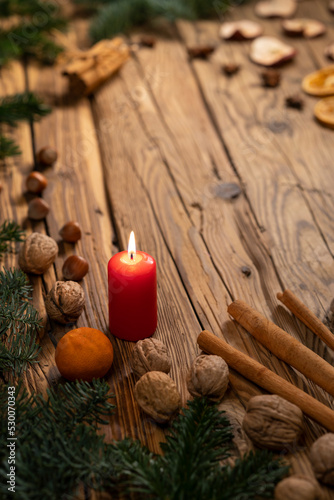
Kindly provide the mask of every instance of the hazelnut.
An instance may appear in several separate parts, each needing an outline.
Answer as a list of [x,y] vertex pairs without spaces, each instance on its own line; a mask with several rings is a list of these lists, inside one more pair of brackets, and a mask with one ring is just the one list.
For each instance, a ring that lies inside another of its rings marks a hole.
[[75,221],[69,221],[63,226],[59,232],[59,234],[64,241],[70,243],[74,243],[81,239],[81,229],[79,223]]
[[137,402],[144,412],[146,413],[159,423],[167,423],[178,411],[181,405],[181,398],[174,381],[165,373],[158,371],[151,371],[143,375],[135,385],[134,394]]
[[188,55],[192,58],[196,58],[207,59],[207,57],[213,53],[215,49],[215,46],[211,45],[197,45],[199,46],[190,47],[186,50],[188,50]]
[[276,395],[263,395],[261,396],[256,396],[250,399],[247,406],[247,410],[243,420],[243,428],[248,436],[254,444],[261,448],[266,448],[274,450],[280,450],[293,443],[297,442],[303,431],[304,425],[303,414],[301,410],[295,405]]
[[294,108],[295,109],[302,110],[304,105],[304,101],[303,100],[299,94],[295,94],[295,95],[288,96],[285,100],[286,107]]
[[80,281],[87,273],[89,269],[89,265],[87,261],[83,257],[76,255],[70,255],[65,261],[62,268],[63,275],[65,279],[76,281]]
[[334,486],[334,433],[327,433],[322,436],[313,443],[310,449],[310,461],[314,471],[316,478],[322,483],[330,486]]
[[165,373],[169,373],[171,366],[171,360],[166,347],[160,340],[153,338],[145,338],[147,339],[140,340],[136,343],[132,352],[131,363],[132,370],[136,376],[140,377],[150,371],[160,371]]
[[32,193],[37,194],[43,191],[47,186],[48,182],[46,178],[42,173],[36,171],[32,171],[29,175],[26,180],[26,187],[28,191]]
[[66,324],[67,323],[75,322],[81,314],[85,304],[85,298],[83,289],[79,284],[73,281],[58,281],[53,286],[45,299],[45,304],[46,310],[49,316],[60,323]]
[[44,147],[38,152],[37,157],[39,163],[46,166],[50,166],[54,164],[56,161],[58,157],[58,153],[52,148],[48,146],[47,146],[45,147]]
[[44,219],[49,212],[50,208],[49,204],[41,198],[35,198],[29,202],[28,207],[28,217],[33,220],[40,220]]
[[285,478],[276,485],[274,496],[275,500],[316,500],[320,498],[321,492],[318,482],[312,477],[306,476],[300,474],[296,474],[289,477]]
[[269,69],[261,73],[262,80],[265,87],[273,88],[278,86],[280,82],[281,77],[280,73],[276,70],[272,69]]
[[227,76],[231,76],[239,71],[240,67],[240,65],[233,63],[227,63],[222,66],[223,73],[224,72]]
[[142,34],[139,41],[140,45],[141,45],[145,47],[152,48],[155,46],[157,39],[156,41],[156,37],[153,36],[148,34]]
[[54,262],[58,254],[58,246],[55,240],[48,236],[35,232],[30,235],[27,238],[23,243],[20,249],[18,263],[22,270],[28,273],[39,274],[43,274]]
[[229,372],[227,363],[219,356],[213,355],[199,355],[194,361],[187,374],[187,384],[188,390],[193,397],[201,397],[205,396],[214,401],[219,401],[225,394],[228,384],[229,379],[228,378]]

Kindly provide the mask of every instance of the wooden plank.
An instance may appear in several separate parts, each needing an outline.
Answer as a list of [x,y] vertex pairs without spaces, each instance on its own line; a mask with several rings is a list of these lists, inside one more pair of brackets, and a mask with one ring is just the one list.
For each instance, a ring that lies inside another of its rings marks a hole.
[[[213,196],[210,201],[212,209],[203,208],[203,225],[189,216],[188,205],[194,204],[205,175],[207,183],[213,170],[208,149],[204,144],[215,145],[214,132],[205,112],[198,109],[197,89],[189,86],[189,76],[185,68],[186,62],[175,57],[177,42],[173,41],[164,47],[164,64],[170,63],[170,72],[154,55],[147,53],[147,61],[151,60],[150,66],[142,64],[149,71],[156,67],[162,74],[173,75],[173,85],[159,84],[159,108],[155,107],[147,86],[148,75],[141,75],[133,61],[128,62],[122,71],[122,76],[117,76],[94,97],[93,106],[98,121],[114,114],[117,125],[109,141],[101,141],[102,156],[107,167],[106,178],[111,196],[114,200],[115,218],[121,221],[129,209],[125,204],[124,193],[132,208],[133,193],[139,192],[141,183],[149,199],[146,210],[140,209],[149,217],[153,209],[163,235],[202,323],[209,324],[217,334],[222,334],[233,344],[243,349],[253,351],[278,372],[282,371],[287,378],[291,377],[297,385],[303,383],[293,372],[256,346],[227,319],[226,305],[230,300],[230,294],[226,295],[225,285],[211,259],[230,277],[228,283],[236,290],[246,289],[248,294],[263,293],[261,286],[264,280],[268,279],[267,290],[271,290],[269,278],[256,278],[249,291],[246,283],[241,281],[240,264],[249,261],[249,256],[242,243],[243,234],[236,223],[232,211],[237,211],[235,206],[223,205],[223,200]],[[263,267],[264,276],[268,274],[279,285],[265,247],[243,198],[234,203],[247,218],[243,225],[251,224],[252,228],[249,243],[261,247],[255,252]],[[238,389],[238,395],[245,401],[257,392],[257,388],[234,376],[232,385]],[[221,146],[217,147],[217,157],[228,171],[230,180],[236,179],[224,157]],[[228,221],[224,227],[226,238],[221,238],[217,232],[221,216]],[[201,236],[202,226],[212,246],[217,239],[214,258],[210,247]],[[306,438],[309,444],[320,431],[312,425]],[[122,165],[122,175],[125,181],[116,173],[121,169],[117,159],[126,155],[127,159]],[[308,460],[301,454],[300,468],[307,468]],[[313,387],[318,397],[330,402],[329,396],[322,394]],[[262,296],[261,308],[268,312],[266,298]],[[199,161],[192,152],[192,148],[201,153]],[[164,125],[170,117],[174,121],[169,128]],[[173,105],[178,108],[177,121],[174,112]],[[136,203],[143,207],[142,195]],[[189,108],[183,107],[189,95]],[[195,140],[204,147],[196,149]],[[209,159],[200,169],[204,157]],[[210,127],[212,132],[200,133]],[[194,179],[197,175],[200,179],[196,185]],[[156,51],[163,42],[159,39]],[[151,234],[145,237],[151,241]],[[164,93],[165,101],[160,98]],[[183,87],[182,95],[178,94]],[[231,254],[233,271],[231,269]],[[191,104],[195,110],[190,109]]]
[[[334,37],[334,28],[326,6],[320,1],[316,7],[315,2],[303,2],[298,5],[297,16],[315,18],[323,21],[327,26],[327,33],[323,36],[310,40],[289,37],[282,34],[281,21],[270,20],[262,23],[266,33],[271,33],[297,48],[298,53],[293,63],[285,66],[280,70],[282,75],[280,86],[274,89],[263,89],[260,84],[260,80],[256,66],[249,61],[243,64],[243,70],[252,85],[252,92],[248,94],[249,99],[255,103],[260,101],[264,104],[258,109],[261,122],[272,128],[276,127],[277,133],[271,134],[272,140],[280,151],[295,180],[295,186],[304,198],[330,252],[324,252],[321,247],[312,249],[316,255],[319,269],[314,270],[322,275],[321,267],[323,262],[327,265],[334,265],[332,261],[334,240],[333,235],[333,219],[330,215],[333,209],[333,191],[334,173],[331,167],[332,163],[331,152],[329,145],[333,139],[333,131],[319,125],[313,118],[313,108],[318,99],[304,94],[301,90],[301,83],[304,76],[314,71],[320,66],[330,64],[323,55],[324,49]],[[285,97],[298,93],[302,96],[306,105],[302,112],[285,108]],[[252,5],[244,5],[243,12],[244,16],[253,20],[260,21],[254,14]],[[248,44],[242,44],[241,50],[231,51],[240,54],[244,57],[244,62],[248,60]],[[239,17],[239,12],[233,12],[231,18]],[[231,48],[236,46],[230,43]]]
[[[264,230],[269,242],[271,255],[284,285],[294,290],[318,315],[322,316],[329,306],[333,291],[333,275],[334,271],[328,250],[307,203],[287,163],[286,154],[276,145],[280,135],[279,127],[283,122],[277,123],[274,115],[269,116],[275,102],[271,102],[269,109],[266,100],[267,90],[259,86],[259,72],[244,59],[242,71],[231,80],[227,80],[220,70],[220,62],[224,59],[225,47],[221,44],[211,65],[201,61],[193,61],[193,67],[202,89],[206,103],[219,130],[224,143],[228,148],[236,169],[245,184],[246,192],[259,225]],[[211,39],[216,35],[218,27],[214,22],[198,23],[201,39]],[[200,34],[193,25],[184,22],[180,24],[181,33],[189,45]],[[230,44],[230,52],[240,56],[238,46]],[[325,258],[318,264],[318,256],[322,254]]]
[[[45,226],[43,222],[32,223],[27,217],[27,203],[33,197],[26,193],[25,184],[26,177],[33,168],[34,162],[30,126],[26,123],[20,123],[17,128],[8,131],[17,142],[22,150],[22,156],[7,159],[0,168],[0,181],[3,185],[3,189],[0,195],[0,205],[1,223],[6,219],[12,219],[19,223],[29,235],[34,230],[45,234]],[[40,362],[23,374],[23,378],[28,391],[45,393],[47,388],[54,383],[55,377],[54,368],[54,347],[48,335],[44,335],[40,340],[42,350],[39,358]],[[26,90],[24,70],[21,64],[13,61],[11,65],[1,70],[0,91],[2,97]],[[29,276],[30,281],[34,288],[34,304],[41,314],[45,315],[43,296],[43,277]],[[17,266],[17,255],[7,255],[1,264],[5,267]],[[44,276],[44,283],[54,279],[54,272],[52,267]]]

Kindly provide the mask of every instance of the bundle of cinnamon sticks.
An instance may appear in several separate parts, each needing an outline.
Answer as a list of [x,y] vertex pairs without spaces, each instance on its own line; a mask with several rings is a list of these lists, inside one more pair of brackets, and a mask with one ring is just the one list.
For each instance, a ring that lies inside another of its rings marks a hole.
[[[288,363],[334,397],[334,367],[286,332],[257,312],[244,302],[238,300],[228,305],[228,313],[261,343],[280,359]],[[198,338],[198,344],[204,352],[221,356],[234,369],[247,378],[268,391],[278,395],[299,406],[304,413],[321,424],[329,430],[334,433],[334,411],[248,356],[234,348],[221,339],[209,332],[203,331]],[[278,293],[278,299],[283,303],[318,336],[333,349],[334,345],[334,335],[326,327],[291,291],[287,290],[282,294]]]
[[63,69],[62,74],[69,78],[69,89],[71,94],[77,96],[84,95],[88,95],[92,93],[103,83],[119,69],[129,57],[130,53],[129,49],[121,37],[117,37],[111,40],[102,40],[86,51],[73,51],[70,58]]

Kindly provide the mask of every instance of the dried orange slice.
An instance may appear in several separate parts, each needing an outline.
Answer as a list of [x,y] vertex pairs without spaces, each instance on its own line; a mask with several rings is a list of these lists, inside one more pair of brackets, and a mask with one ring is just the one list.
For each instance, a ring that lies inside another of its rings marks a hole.
[[334,96],[330,96],[322,99],[317,103],[314,109],[314,114],[317,119],[322,123],[330,127],[334,128]]
[[303,79],[302,86],[303,90],[307,93],[311,95],[318,96],[325,96],[334,95],[334,65],[331,65],[324,68],[308,75]]

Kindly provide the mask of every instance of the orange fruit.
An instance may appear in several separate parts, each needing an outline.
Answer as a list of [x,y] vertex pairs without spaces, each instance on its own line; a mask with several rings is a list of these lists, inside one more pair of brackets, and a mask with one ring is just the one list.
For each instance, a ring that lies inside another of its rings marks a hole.
[[113,361],[113,348],[111,343],[107,336],[97,329],[86,327],[82,327],[70,331],[63,336],[58,343],[55,354],[55,359],[58,369],[63,377],[71,381],[78,379],[91,382],[93,378],[98,378],[102,377],[107,373],[111,366]]

